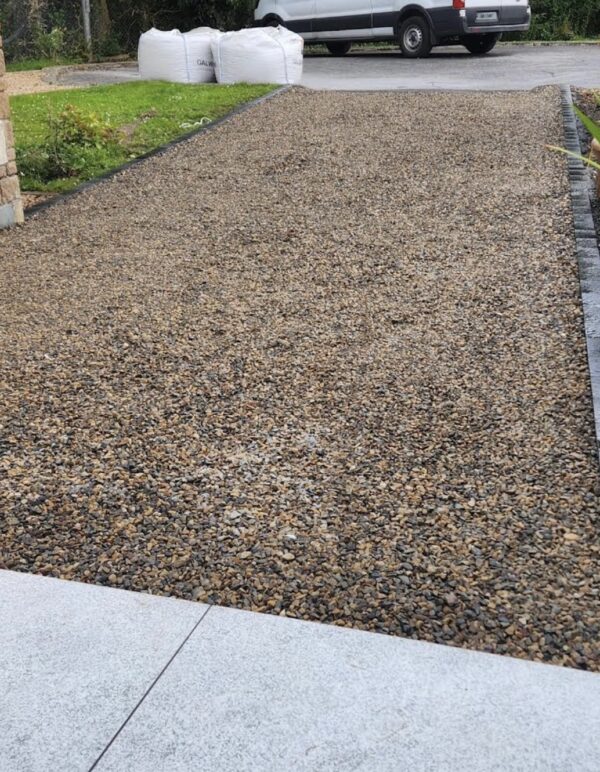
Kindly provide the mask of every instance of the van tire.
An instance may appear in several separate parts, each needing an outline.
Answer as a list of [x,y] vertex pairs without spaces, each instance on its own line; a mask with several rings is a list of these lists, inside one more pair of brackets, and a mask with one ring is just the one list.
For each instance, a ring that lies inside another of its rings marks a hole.
[[430,54],[432,47],[432,39],[430,27],[428,21],[422,16],[413,16],[404,20],[400,25],[398,31],[398,42],[403,55],[408,58],[419,58],[426,57]]
[[489,34],[472,35],[468,35],[462,38],[462,43],[472,55],[484,55],[488,53],[494,48],[501,37],[501,34],[487,33]]
[[278,17],[272,16],[264,18],[263,23],[263,27],[271,27],[275,28],[281,25],[283,25],[283,21]]
[[332,56],[340,57],[346,55],[351,50],[352,44],[351,42],[343,41],[336,41],[334,42],[326,43],[326,46],[329,52]]

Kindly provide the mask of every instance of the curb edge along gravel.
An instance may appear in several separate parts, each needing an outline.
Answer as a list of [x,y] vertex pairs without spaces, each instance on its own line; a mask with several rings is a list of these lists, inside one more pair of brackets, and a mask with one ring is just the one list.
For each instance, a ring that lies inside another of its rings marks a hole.
[[[568,157],[568,170],[580,282],[581,296],[583,308],[589,370],[591,381],[597,448],[600,461],[600,253],[591,204],[592,181],[585,164],[577,158]],[[562,109],[566,149],[574,153],[582,154],[577,125],[577,121],[573,106],[573,98],[570,86],[563,86],[561,90],[562,94]]]
[[163,145],[157,147],[123,164],[79,185],[71,190],[34,205],[25,210],[26,220],[33,215],[51,207],[62,203],[78,193],[95,186],[151,158],[161,155],[180,144],[198,136],[211,131],[235,117],[290,90],[293,86],[283,85],[260,97],[240,105],[211,123],[187,133]]

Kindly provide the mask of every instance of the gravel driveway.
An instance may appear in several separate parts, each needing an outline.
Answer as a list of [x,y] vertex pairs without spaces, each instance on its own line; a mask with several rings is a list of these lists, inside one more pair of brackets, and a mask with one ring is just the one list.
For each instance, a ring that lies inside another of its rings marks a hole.
[[36,216],[22,229],[0,235],[0,565],[4,567],[265,611],[600,670],[599,480],[564,160],[544,150],[544,143],[560,140],[559,92],[549,89],[527,94],[370,94],[291,92]]

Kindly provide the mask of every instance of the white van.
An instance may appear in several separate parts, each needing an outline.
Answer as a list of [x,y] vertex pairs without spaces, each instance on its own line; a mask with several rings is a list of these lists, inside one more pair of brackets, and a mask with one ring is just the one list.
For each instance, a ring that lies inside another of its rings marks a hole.
[[485,54],[492,50],[504,32],[528,31],[531,20],[530,0],[419,0],[411,2],[400,0],[260,0],[254,15],[257,26],[282,25],[302,35],[306,41],[324,43],[333,55],[340,56],[347,54],[354,42],[397,40],[405,56],[414,58],[427,56],[433,46],[461,43],[473,54]]

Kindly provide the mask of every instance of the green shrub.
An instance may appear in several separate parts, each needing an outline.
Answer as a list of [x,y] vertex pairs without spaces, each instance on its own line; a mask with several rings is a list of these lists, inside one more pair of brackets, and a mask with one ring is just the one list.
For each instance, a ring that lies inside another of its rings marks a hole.
[[567,40],[578,37],[590,37],[600,34],[600,5],[598,0],[531,0],[533,15],[531,30],[528,35],[529,39],[552,40]]
[[107,142],[116,141],[117,137],[113,128],[97,114],[92,112],[85,112],[71,104],[67,104],[58,115],[54,116],[50,113],[49,120],[50,135],[57,145],[76,145],[84,147],[99,147]]
[[65,30],[61,27],[53,27],[49,32],[45,32],[40,29],[36,33],[34,45],[37,56],[44,59],[48,59],[52,61],[58,61],[61,57],[65,49]]
[[42,144],[34,147],[24,148],[19,157],[20,171],[23,176],[46,183],[59,178],[80,176],[84,172],[93,174],[98,170],[105,168],[107,160],[114,154],[115,146],[119,144],[118,133],[95,113],[87,113],[68,103],[58,114],[49,113],[47,121],[48,131],[46,139]]
[[95,51],[100,58],[114,57],[123,53],[123,48],[118,36],[115,32],[110,32],[100,39],[95,45]]

